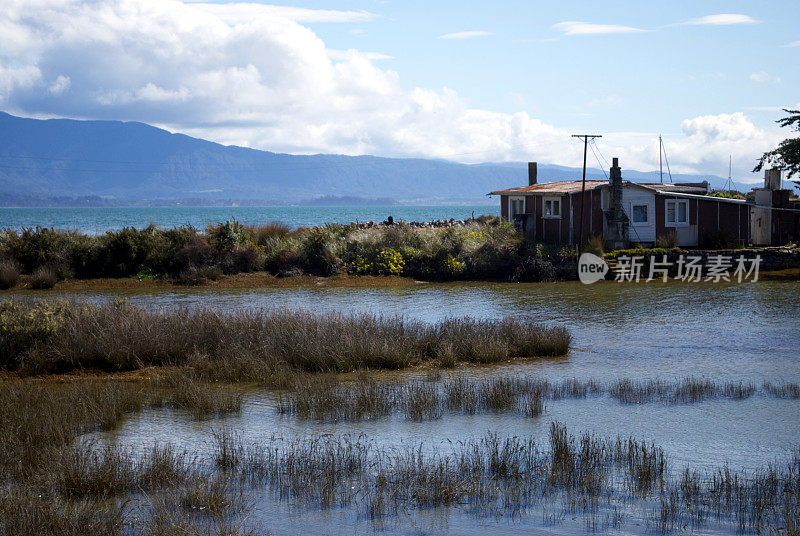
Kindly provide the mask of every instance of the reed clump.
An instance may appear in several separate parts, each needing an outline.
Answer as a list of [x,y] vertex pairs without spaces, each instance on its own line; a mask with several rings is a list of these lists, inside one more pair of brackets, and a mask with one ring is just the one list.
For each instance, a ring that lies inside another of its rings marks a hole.
[[184,410],[190,412],[194,418],[200,420],[240,413],[243,402],[243,395],[241,391],[228,385],[211,384],[184,370],[180,370],[159,376],[151,385],[148,391],[148,404],[159,407],[166,406]]
[[373,419],[390,414],[394,407],[397,394],[397,388],[364,376],[353,382],[340,382],[329,376],[317,376],[313,378],[301,377],[292,386],[294,394],[282,395],[278,408],[281,413],[292,414],[301,418],[332,421]]
[[12,260],[4,259],[0,261],[0,289],[8,289],[16,286],[20,279],[21,272],[17,263]]
[[[707,379],[690,377],[671,383],[658,380],[646,380],[642,381],[627,379],[620,379],[610,385],[609,394],[620,402],[628,404],[638,404],[650,402],[679,403],[695,403],[722,397],[739,400],[749,399],[756,391],[756,386],[751,382],[735,382],[717,383]],[[769,388],[765,385],[764,390],[773,395]]]
[[34,270],[32,274],[29,277],[29,283],[31,288],[39,290],[44,289],[50,289],[54,287],[58,281],[58,276],[55,270],[49,266],[40,266]]
[[800,398],[800,384],[796,383],[784,382],[776,384],[769,382],[765,382],[763,387],[768,393],[777,398],[781,398],[796,399]]
[[[199,360],[228,362],[231,368],[223,374],[228,380],[236,370],[246,373],[254,369],[263,371],[340,372],[370,369],[397,369],[436,359],[438,348],[443,345],[455,346],[460,362],[490,363],[514,358],[562,355],[568,351],[572,336],[564,328],[543,326],[510,318],[496,320],[450,319],[432,324],[398,317],[331,313],[317,315],[300,311],[276,310],[250,310],[228,314],[202,309],[183,309],[162,313],[149,312],[126,305],[79,305],[68,302],[5,302],[0,303],[0,348],[4,349],[0,366],[35,373],[58,373],[80,368],[91,368],[113,371],[134,370],[149,366],[190,366]],[[216,368],[200,365],[206,376]]]

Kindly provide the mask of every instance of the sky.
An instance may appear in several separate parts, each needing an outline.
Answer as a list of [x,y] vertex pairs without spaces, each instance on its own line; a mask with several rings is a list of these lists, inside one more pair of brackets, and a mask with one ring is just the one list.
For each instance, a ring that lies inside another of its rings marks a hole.
[[580,166],[584,149],[571,133],[602,134],[587,164],[599,167],[616,155],[624,167],[646,171],[659,168],[658,134],[662,134],[671,171],[726,176],[731,157],[734,181],[757,182],[761,177],[750,172],[760,154],[791,133],[776,126],[784,108],[800,108],[800,1],[549,2],[527,1],[310,0],[286,1],[280,4],[165,0],[0,0],[0,110],[20,116],[141,121],[214,141],[280,152],[439,158],[463,162],[535,161]]

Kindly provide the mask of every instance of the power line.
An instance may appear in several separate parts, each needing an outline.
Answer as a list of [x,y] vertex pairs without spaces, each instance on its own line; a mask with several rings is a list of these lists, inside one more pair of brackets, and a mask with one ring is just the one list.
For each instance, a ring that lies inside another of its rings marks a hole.
[[[605,159],[599,151],[599,147],[596,146],[596,141],[595,143],[593,139],[589,146],[593,153],[597,162],[598,162],[599,167],[608,181],[609,177],[605,170],[605,168],[600,161],[601,157],[605,162]],[[598,153],[600,154],[600,158],[598,158]]]
[[602,137],[601,135],[583,134],[573,134],[572,138],[583,138],[584,143],[583,167],[581,197],[579,232],[579,238],[577,247],[579,254],[582,243],[583,233],[583,218],[585,202],[586,165],[588,142],[590,138],[594,140],[594,138]]

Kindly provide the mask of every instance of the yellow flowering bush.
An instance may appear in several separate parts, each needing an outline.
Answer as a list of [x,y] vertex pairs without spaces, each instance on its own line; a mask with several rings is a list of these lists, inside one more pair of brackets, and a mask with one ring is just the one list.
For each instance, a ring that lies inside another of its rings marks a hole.
[[357,274],[386,275],[402,276],[406,262],[404,251],[391,248],[385,248],[383,249],[377,249],[367,258],[364,256],[357,257],[348,264],[348,272]]

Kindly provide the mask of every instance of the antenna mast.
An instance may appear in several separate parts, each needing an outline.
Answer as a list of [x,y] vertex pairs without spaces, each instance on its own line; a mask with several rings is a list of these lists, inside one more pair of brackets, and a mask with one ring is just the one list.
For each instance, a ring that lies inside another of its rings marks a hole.
[[659,165],[660,179],[660,183],[663,184],[663,169],[662,154],[662,150],[663,144],[662,137],[659,133]]

